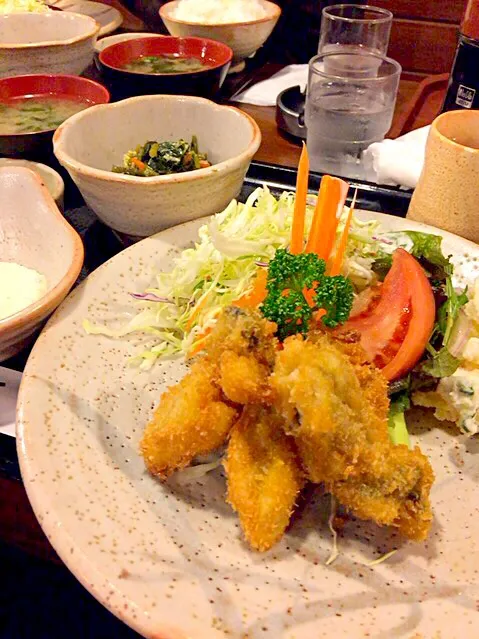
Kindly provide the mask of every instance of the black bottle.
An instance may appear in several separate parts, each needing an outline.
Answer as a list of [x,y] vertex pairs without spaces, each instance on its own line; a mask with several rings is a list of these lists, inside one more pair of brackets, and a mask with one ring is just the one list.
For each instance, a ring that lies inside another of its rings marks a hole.
[[441,112],[462,109],[479,109],[479,0],[468,0],[465,13],[461,25],[458,43],[444,103]]

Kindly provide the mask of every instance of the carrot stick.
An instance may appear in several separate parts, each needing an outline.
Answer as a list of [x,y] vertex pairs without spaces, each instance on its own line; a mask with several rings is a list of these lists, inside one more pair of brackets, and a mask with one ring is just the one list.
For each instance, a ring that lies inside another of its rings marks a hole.
[[263,302],[267,294],[266,286],[267,280],[267,269],[261,269],[257,273],[253,287],[253,289],[248,293],[239,298],[233,305],[243,308],[254,308]]
[[142,161],[135,157],[133,157],[131,161],[139,170],[143,170],[146,168],[146,164],[142,162]]
[[331,183],[332,179],[330,175],[326,175],[322,178],[318,195],[309,234],[305,250],[307,253],[312,252],[318,252],[320,239],[320,231],[325,223],[327,215],[327,202],[333,200],[332,187]]
[[300,254],[303,250],[306,203],[308,190],[309,164],[309,159],[306,144],[305,146],[304,141],[298,167],[294,208],[292,227],[292,234],[290,248],[291,254]]
[[315,253],[322,259],[327,260],[331,252],[334,242],[338,222],[346,198],[349,185],[345,181],[335,177],[325,175],[322,179],[308,240],[306,247],[306,252],[311,252]]
[[334,257],[330,271],[330,276],[338,275],[340,272],[346,250],[349,232],[353,213],[356,201],[357,188],[354,193],[353,199],[349,208],[348,216],[341,236],[338,245],[336,253]]
[[208,295],[207,295],[198,303],[197,303],[193,310],[193,311],[188,320],[185,327],[187,332],[191,329],[199,313],[203,308],[205,305]]
[[197,354],[202,351],[205,345],[205,339],[210,333],[212,329],[213,328],[209,327],[204,332],[196,343],[190,350],[188,353],[188,358],[192,358],[193,357]]

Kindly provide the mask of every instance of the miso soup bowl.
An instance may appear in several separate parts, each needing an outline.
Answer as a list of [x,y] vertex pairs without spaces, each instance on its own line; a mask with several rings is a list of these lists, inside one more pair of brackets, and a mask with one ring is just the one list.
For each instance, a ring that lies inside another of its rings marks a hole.
[[[261,140],[260,129],[253,119],[234,107],[222,106],[201,97],[159,95],[135,97],[112,104],[97,106],[74,115],[58,128],[53,137],[54,151],[58,160],[67,170],[89,206],[103,222],[116,231],[134,238],[146,237],[166,228],[221,211],[240,192],[245,175]],[[200,151],[205,152],[213,166],[188,172],[144,178],[112,172],[112,166],[121,164],[125,152],[149,140],[165,141],[190,140],[193,135],[197,136]]]
[[30,74],[53,73],[79,75],[89,66],[93,59],[95,41],[101,27],[92,17],[64,11],[48,11],[43,13],[14,13],[0,15],[0,77]]
[[[52,96],[84,101],[89,105],[108,103],[110,98],[108,90],[99,83],[82,77],[63,75],[48,75],[36,74],[31,75],[0,78],[0,105],[25,98],[34,96],[40,99]],[[31,159],[35,160],[42,159],[47,160],[52,153],[52,140],[54,129],[47,129],[42,131],[11,134],[0,134],[0,155],[7,157]]]
[[[99,66],[112,93],[116,99],[140,95],[155,94],[197,95],[204,97],[215,97],[225,80],[233,55],[232,50],[222,43],[202,38],[179,38],[166,36],[160,38],[156,37],[127,40],[105,48],[98,55]],[[197,71],[172,73],[157,73],[153,74],[140,71],[134,71],[124,68],[130,63],[141,56],[160,56],[165,55],[177,57],[195,58],[202,62],[203,68]]]

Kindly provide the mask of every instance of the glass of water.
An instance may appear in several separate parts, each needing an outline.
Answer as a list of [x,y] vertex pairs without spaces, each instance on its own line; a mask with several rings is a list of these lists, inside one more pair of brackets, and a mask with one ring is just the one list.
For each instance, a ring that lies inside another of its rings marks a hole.
[[368,5],[350,4],[339,4],[324,8],[322,12],[320,36],[318,50],[318,54],[332,52],[342,52],[347,53],[368,52],[382,55],[386,54],[388,47],[393,15],[389,10]]
[[351,178],[366,179],[370,169],[362,161],[362,152],[372,143],[382,140],[389,129],[392,121],[401,71],[401,65],[392,59],[372,53],[323,53],[310,59],[305,112],[305,121],[307,129],[307,145],[311,168],[316,171]]

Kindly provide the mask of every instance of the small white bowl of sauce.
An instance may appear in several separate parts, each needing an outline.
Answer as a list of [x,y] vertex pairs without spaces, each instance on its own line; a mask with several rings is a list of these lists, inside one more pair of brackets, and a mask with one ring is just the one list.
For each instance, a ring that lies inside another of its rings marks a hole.
[[61,214],[51,195],[36,173],[27,168],[16,166],[7,166],[0,169],[0,267],[0,362],[22,350],[45,320],[66,296],[75,282],[82,267],[84,254],[81,239]]

